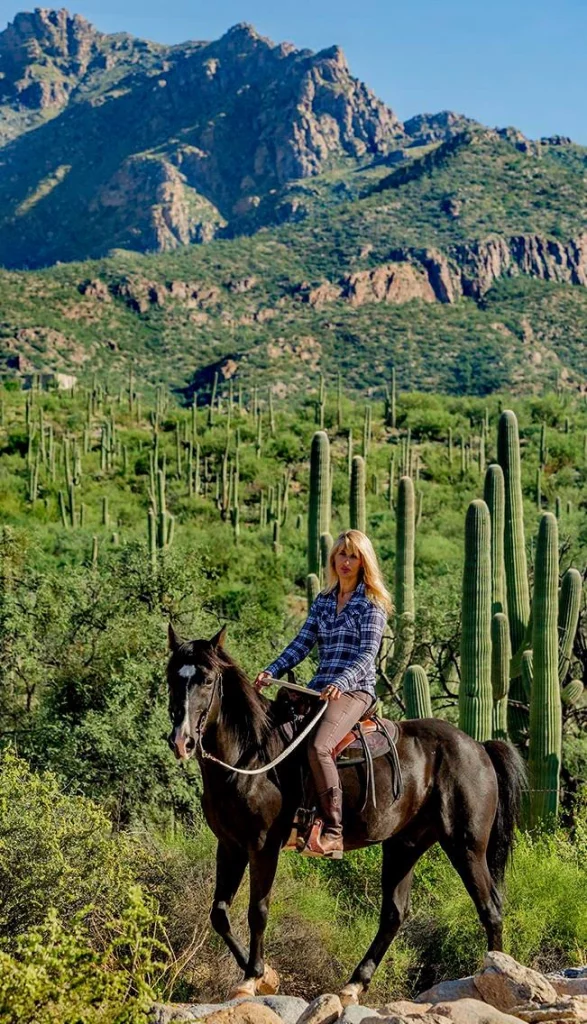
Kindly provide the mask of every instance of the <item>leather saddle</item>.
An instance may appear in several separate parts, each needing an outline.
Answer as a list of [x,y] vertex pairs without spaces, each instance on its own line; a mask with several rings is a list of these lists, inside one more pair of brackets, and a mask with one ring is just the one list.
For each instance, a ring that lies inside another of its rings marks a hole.
[[388,754],[397,741],[399,731],[396,724],[392,721],[378,718],[375,714],[368,717],[360,720],[346,736],[339,742],[333,753],[335,761],[339,767],[346,767],[353,764],[365,762],[365,744],[373,759]]
[[[365,795],[364,808],[370,799],[376,808],[376,797],[373,761],[385,755],[389,760],[392,772],[392,792],[394,800],[398,799],[403,791],[402,773],[396,746],[399,733],[397,724],[390,720],[380,718],[369,711],[338,744],[333,753],[338,770],[365,765]],[[276,715],[282,733],[288,742],[298,734],[306,719],[308,713],[315,711],[316,700],[285,688],[279,689],[275,699]]]

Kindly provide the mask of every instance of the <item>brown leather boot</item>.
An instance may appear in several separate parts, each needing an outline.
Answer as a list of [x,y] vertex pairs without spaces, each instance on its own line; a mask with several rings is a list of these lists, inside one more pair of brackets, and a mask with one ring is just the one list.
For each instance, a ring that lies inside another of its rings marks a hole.
[[318,841],[323,855],[335,859],[341,859],[343,855],[342,814],[342,790],[338,786],[319,794],[319,802],[322,810],[323,828]]

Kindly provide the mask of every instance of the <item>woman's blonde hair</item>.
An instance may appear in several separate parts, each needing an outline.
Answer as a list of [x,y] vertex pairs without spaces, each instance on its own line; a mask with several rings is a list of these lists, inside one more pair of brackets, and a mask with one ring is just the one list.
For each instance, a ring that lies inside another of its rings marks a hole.
[[392,612],[392,600],[384,582],[383,578],[372,543],[366,535],[359,530],[351,529],[340,533],[330,551],[327,568],[327,582],[323,592],[328,593],[332,592],[339,582],[335,567],[335,557],[342,549],[346,553],[358,555],[361,559],[360,579],[364,582],[366,597],[385,610],[388,615]]

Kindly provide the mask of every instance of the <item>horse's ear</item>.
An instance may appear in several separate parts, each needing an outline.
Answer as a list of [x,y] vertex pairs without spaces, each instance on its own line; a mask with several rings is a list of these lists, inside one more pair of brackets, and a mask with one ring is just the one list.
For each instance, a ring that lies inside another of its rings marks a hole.
[[211,645],[215,648],[223,647],[225,641],[227,629],[226,625],[224,625],[215,636],[212,637],[210,641]]
[[176,652],[181,645],[181,641],[178,635],[170,622],[168,626],[168,644],[169,648],[172,652]]

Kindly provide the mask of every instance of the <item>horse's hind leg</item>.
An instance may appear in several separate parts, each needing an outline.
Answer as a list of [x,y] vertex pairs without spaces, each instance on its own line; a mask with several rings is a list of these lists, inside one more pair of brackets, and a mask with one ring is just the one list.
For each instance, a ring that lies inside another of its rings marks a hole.
[[383,842],[382,877],[382,902],[378,932],[366,954],[354,971],[348,984],[342,989],[340,996],[343,1006],[358,1002],[360,995],[366,992],[375,972],[407,914],[415,864],[420,857],[435,841],[433,833],[416,828],[406,828],[401,834],[391,837]]
[[246,851],[238,847],[219,843],[217,848],[216,863],[216,885],[210,917],[213,928],[221,936],[232,953],[241,969],[245,971],[248,960],[248,955],[247,951],[234,935],[232,931],[228,912],[243,878],[248,861],[248,855]]
[[461,878],[474,903],[481,923],[486,933],[489,950],[501,951],[503,947],[502,938],[502,902],[500,893],[489,871],[486,859],[486,844],[481,841],[476,841],[469,835],[453,835],[440,839],[442,846]]

